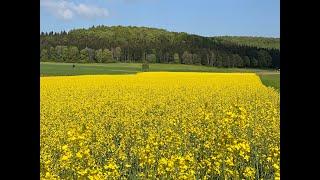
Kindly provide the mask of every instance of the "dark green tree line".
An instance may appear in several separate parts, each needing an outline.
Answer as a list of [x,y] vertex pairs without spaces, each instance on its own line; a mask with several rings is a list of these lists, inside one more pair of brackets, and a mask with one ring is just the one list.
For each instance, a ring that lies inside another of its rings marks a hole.
[[[264,40],[260,38],[253,43],[251,42],[253,38],[241,38],[241,43],[234,43],[238,39],[232,40],[222,40],[218,37],[204,37],[196,35],[184,33],[171,32],[161,29],[142,27],[132,27],[114,26],[110,27],[104,26],[98,26],[86,29],[77,29],[66,32],[55,33],[53,32],[42,32],[40,35],[40,49],[41,47],[40,57],[41,61],[70,62],[102,63],[121,62],[142,62],[147,60],[152,63],[171,63],[194,64],[222,67],[248,67],[271,68],[280,68],[280,50],[276,48],[262,48],[269,40]],[[257,47],[261,41],[261,47]],[[258,44],[255,48],[254,44]]]

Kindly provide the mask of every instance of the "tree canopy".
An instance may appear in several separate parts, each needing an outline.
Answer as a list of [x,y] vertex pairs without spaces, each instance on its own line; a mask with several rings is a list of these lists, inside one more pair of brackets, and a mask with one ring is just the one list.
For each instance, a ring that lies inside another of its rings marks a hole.
[[85,29],[75,29],[68,32],[63,31],[59,33],[47,32],[42,32],[40,35],[41,61],[74,62],[84,62],[88,63],[92,62],[99,63],[122,62],[142,62],[147,60],[151,62],[162,63],[172,63],[197,64],[221,67],[250,67],[273,68],[280,68],[280,50],[277,44],[279,39],[261,38],[249,37],[245,38],[231,37],[206,37],[180,32],[172,32],[162,29],[144,27],[124,26],[98,26]]

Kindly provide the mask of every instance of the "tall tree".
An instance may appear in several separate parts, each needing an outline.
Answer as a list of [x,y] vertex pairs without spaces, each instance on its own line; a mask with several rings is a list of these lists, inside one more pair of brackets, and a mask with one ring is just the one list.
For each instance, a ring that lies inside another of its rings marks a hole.
[[243,58],[243,62],[245,67],[250,67],[250,60],[248,56],[244,56]]
[[216,63],[217,59],[215,54],[212,50],[209,55],[208,53],[208,60],[209,58],[208,62],[209,60],[208,65],[212,66],[216,66],[217,64]]
[[192,63],[195,64],[200,65],[201,63],[201,59],[198,54],[192,54]]
[[78,62],[80,58],[79,50],[78,49],[76,46],[70,46],[68,49],[68,62]]
[[63,51],[62,53],[63,49],[63,46],[56,46],[55,49],[56,57],[56,61],[59,62],[63,62],[63,57],[62,55]]
[[192,54],[187,51],[185,51],[182,56],[183,63],[186,64],[192,64]]
[[147,61],[150,63],[156,63],[156,55],[154,54],[147,54]]
[[113,58],[112,53],[109,49],[104,49],[103,52],[103,54],[106,60],[105,62],[110,63],[115,62]]
[[48,61],[49,57],[48,54],[48,50],[46,49],[42,49],[40,55],[40,60],[43,61]]
[[240,55],[236,54],[234,54],[233,57],[234,62],[234,66],[239,67],[243,67],[244,66],[243,61]]
[[261,50],[257,52],[257,56],[258,62],[259,67],[263,68],[264,67],[271,67],[272,63],[271,65],[272,61],[272,58],[268,52],[264,50]]
[[101,49],[95,51],[95,56],[98,63],[105,63],[107,61],[105,56],[104,55],[103,50]]
[[116,47],[114,51],[114,56],[117,61],[120,61],[121,53],[121,48],[120,47]]
[[89,62],[89,54],[87,50],[86,49],[82,49],[80,52],[80,62],[85,63]]
[[174,62],[175,64],[179,64],[180,62],[179,54],[178,53],[174,53]]
[[253,67],[258,67],[258,60],[254,57],[253,57],[250,62],[252,68]]

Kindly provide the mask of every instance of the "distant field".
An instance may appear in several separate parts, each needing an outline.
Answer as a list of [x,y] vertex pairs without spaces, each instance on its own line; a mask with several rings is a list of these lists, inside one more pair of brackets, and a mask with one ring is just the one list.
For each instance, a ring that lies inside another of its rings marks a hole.
[[75,68],[72,67],[73,64],[69,63],[49,63],[45,62],[47,63],[40,63],[40,75],[43,76],[57,76],[80,75],[84,75],[105,74],[133,74],[141,71],[141,63],[140,66],[137,64],[123,64],[125,63],[117,64],[118,63],[112,64],[75,64]]
[[[58,63],[40,62],[40,74],[43,76],[48,76],[71,75],[82,75],[105,74],[131,74],[141,72],[141,63],[121,63],[99,64],[75,64],[74,70],[72,67],[72,63]],[[171,64],[170,64],[150,64],[150,68],[149,71],[158,71],[181,72],[255,72],[260,73],[271,72],[267,70],[253,69],[231,68],[220,68],[204,66],[196,65]]]
[[259,75],[261,80],[264,85],[273,87],[279,90],[280,90],[280,74],[265,74],[261,73],[263,74],[257,74]]
[[[81,75],[108,74],[133,74],[141,72],[141,63],[122,63],[100,64],[75,64],[75,68],[72,67],[72,63],[58,63],[40,62],[40,76],[58,76]],[[204,66],[194,65],[170,64],[150,64],[150,68],[149,71],[157,71],[180,72],[230,72],[228,73],[237,72],[241,72],[245,73],[248,72],[252,72],[257,73],[260,77],[263,84],[274,87],[277,89],[280,89],[280,76],[277,72],[269,70],[236,68],[220,68]]]

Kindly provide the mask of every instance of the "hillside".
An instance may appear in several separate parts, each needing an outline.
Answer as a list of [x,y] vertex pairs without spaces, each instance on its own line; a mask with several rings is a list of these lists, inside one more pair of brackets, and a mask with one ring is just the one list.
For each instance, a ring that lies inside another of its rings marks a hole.
[[259,37],[238,36],[221,36],[219,37],[214,37],[212,38],[220,40],[223,43],[231,43],[235,44],[248,46],[261,48],[272,49],[280,49],[280,38]]
[[145,60],[154,63],[200,64],[219,67],[239,67],[262,68],[280,68],[280,52],[278,40],[272,40],[267,38],[243,37],[205,37],[197,35],[180,32],[172,32],[162,29],[142,27],[124,26],[98,26],[86,29],[75,29],[68,32],[55,33],[51,32],[41,33],[40,37],[41,57],[41,61],[72,62],[107,63],[108,62],[141,62]]

